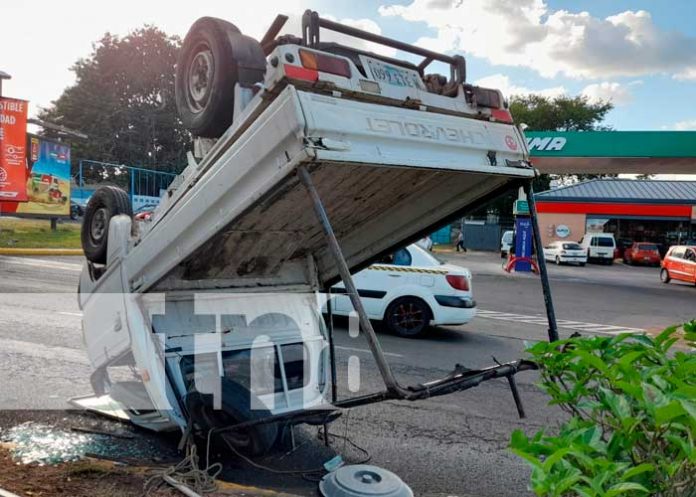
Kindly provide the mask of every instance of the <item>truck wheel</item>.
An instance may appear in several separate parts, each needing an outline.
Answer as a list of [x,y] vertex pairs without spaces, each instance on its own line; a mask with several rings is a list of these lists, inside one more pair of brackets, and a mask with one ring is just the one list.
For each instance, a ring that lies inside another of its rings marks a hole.
[[220,137],[232,123],[233,117],[235,84],[239,83],[244,86],[250,86],[263,80],[266,66],[266,60],[261,45],[255,40],[242,34],[236,26],[223,20],[210,17],[204,17],[197,20],[186,35],[176,67],[175,92],[177,111],[183,123],[194,135],[212,138]]
[[384,323],[389,330],[402,337],[410,338],[414,338],[420,335],[428,328],[431,317],[431,311],[427,304],[419,298],[413,297],[402,297],[391,303],[387,309],[384,318]]
[[[227,378],[221,378],[221,409],[213,409],[213,395],[192,392],[187,395],[186,401],[190,414],[198,425],[206,431],[215,428],[227,427],[244,422],[258,420],[271,416],[268,410],[255,408],[256,402],[261,405],[255,395],[242,385]],[[234,449],[248,455],[261,455],[267,453],[275,443],[278,435],[278,423],[267,423],[252,426],[236,432],[232,431],[221,433],[223,440]]]
[[86,257],[90,261],[97,264],[105,264],[107,253],[109,221],[114,216],[122,214],[132,216],[132,207],[127,193],[119,188],[108,186],[97,188],[86,206],[81,233],[82,247]]

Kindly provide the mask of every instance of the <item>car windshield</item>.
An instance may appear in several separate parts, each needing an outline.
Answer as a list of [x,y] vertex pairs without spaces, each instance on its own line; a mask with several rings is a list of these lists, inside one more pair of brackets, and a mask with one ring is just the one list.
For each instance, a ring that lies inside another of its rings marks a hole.
[[582,249],[580,245],[576,243],[567,243],[563,244],[563,249],[568,250],[580,250]]
[[658,249],[656,245],[654,244],[638,244],[638,250],[649,251],[657,251]]

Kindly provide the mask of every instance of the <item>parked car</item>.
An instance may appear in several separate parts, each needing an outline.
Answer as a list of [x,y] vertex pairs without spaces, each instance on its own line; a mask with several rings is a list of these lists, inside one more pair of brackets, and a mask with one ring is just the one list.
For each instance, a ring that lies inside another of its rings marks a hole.
[[569,263],[578,264],[581,266],[585,266],[587,259],[587,253],[577,242],[555,241],[544,247],[543,251],[545,260],[554,262],[558,265]]
[[659,249],[657,244],[648,242],[634,242],[632,246],[624,251],[623,259],[625,264],[644,264],[648,265],[659,266],[661,259]]
[[685,281],[696,285],[696,245],[688,246],[675,246],[671,247],[662,261],[661,265],[660,278],[663,283],[669,283],[672,279]]
[[[416,337],[426,331],[429,325],[458,325],[468,323],[476,314],[476,304],[472,297],[471,274],[468,269],[458,266],[444,263],[418,245],[412,244],[405,248],[397,250],[382,261],[363,270],[354,275],[354,280],[363,304],[370,319],[382,321],[386,328],[400,336],[407,337]],[[332,293],[339,293],[334,299],[333,312],[338,315],[348,315],[353,309],[342,282],[332,287]]]
[[508,230],[503,233],[501,240],[501,258],[507,257],[509,253],[514,240],[514,234],[512,230]]
[[70,207],[70,217],[72,220],[76,220],[84,216],[84,207],[76,202],[72,201],[71,200]]
[[623,258],[625,251],[633,245],[634,241],[629,238],[617,238],[616,241],[617,249],[616,254],[616,258]]
[[141,206],[134,211],[134,219],[144,221],[146,221],[150,219],[155,209],[157,208],[158,204],[146,204]]
[[613,261],[616,255],[616,243],[613,234],[609,233],[587,233],[579,243],[583,250],[586,252],[588,261],[596,260],[595,261],[607,264],[613,264]]

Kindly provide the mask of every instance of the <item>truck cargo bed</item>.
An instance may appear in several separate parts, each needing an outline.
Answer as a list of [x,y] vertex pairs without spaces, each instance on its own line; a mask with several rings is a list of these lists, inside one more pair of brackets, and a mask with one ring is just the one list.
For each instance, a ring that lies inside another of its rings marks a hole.
[[[295,171],[305,165],[319,193],[351,270],[356,270],[387,251],[411,241],[455,215],[460,215],[514,185],[535,175],[527,161],[524,141],[515,126],[337,98],[298,91],[289,85],[246,131],[224,150],[224,144],[218,146],[218,157],[193,188],[146,234],[127,259],[133,288],[162,290],[245,287],[328,285],[338,280],[338,271],[327,250],[309,198]],[[317,270],[315,276],[307,273],[307,257],[311,255]]]

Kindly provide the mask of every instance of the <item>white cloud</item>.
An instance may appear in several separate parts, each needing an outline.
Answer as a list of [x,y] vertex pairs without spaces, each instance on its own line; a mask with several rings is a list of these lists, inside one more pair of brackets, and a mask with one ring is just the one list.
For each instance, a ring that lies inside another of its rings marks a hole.
[[659,30],[647,11],[627,11],[602,19],[585,12],[576,13],[563,10],[553,10],[542,0],[414,0],[406,5],[381,6],[379,11],[382,16],[397,16],[409,21],[424,22],[438,33],[435,37],[418,39],[417,44],[443,51],[452,50],[463,51],[486,59],[494,64],[529,67],[546,77],[553,77],[561,73],[571,77],[588,78],[628,76],[661,73],[670,73],[678,77],[696,77],[696,38],[675,32]]
[[691,68],[683,71],[674,75],[674,78],[678,80],[687,81],[691,81],[696,80],[696,68]]
[[591,102],[596,103],[602,101],[607,101],[611,102],[615,105],[622,105],[632,101],[632,95],[627,87],[617,82],[604,82],[591,84],[585,87],[581,92],[581,94],[588,97]]
[[[8,96],[30,100],[30,114],[34,115],[39,107],[45,107],[58,98],[65,87],[74,83],[75,76],[69,69],[79,58],[88,56],[92,50],[91,44],[107,32],[122,35],[145,24],[154,24],[169,34],[184,37],[193,22],[201,16],[219,17],[235,24],[243,33],[258,39],[262,37],[278,13],[287,14],[290,18],[283,31],[301,35],[301,15],[307,7],[311,8],[315,0],[264,0],[252,8],[240,8],[237,2],[221,2],[217,0],[199,0],[187,3],[185,10],[174,8],[169,0],[122,0],[118,2],[96,2],[89,0],[73,0],[69,2],[56,2],[52,0],[36,0],[32,2],[2,2],[2,40],[13,40],[13,48],[4,43],[0,51],[0,69],[11,74],[13,79],[3,83],[3,93]],[[395,50],[321,30],[324,41],[339,41],[367,50],[378,51],[385,55],[393,55]],[[377,34],[382,33],[377,23],[368,19],[341,19],[346,23]],[[26,19],[31,19],[29,30]]]
[[691,120],[686,120],[677,122],[670,126],[664,127],[662,129],[669,129],[679,131],[696,130],[696,118]]
[[475,80],[474,84],[482,87],[498,89],[502,92],[504,96],[509,98],[514,95],[521,95],[536,94],[548,97],[556,97],[567,93],[565,87],[559,86],[535,90],[523,86],[519,86],[512,84],[508,76],[501,74],[495,74]]
[[[380,54],[390,57],[394,57],[397,51],[393,48],[359,39],[331,31],[321,30],[321,41],[326,41],[335,42]],[[342,19],[337,19],[329,15],[322,15],[322,17],[348,25],[374,34],[381,35],[382,33],[380,26],[374,21],[370,19],[352,19],[348,18]],[[301,20],[298,16],[296,26],[290,26],[293,28],[290,32],[296,34],[301,34]],[[288,25],[292,24],[289,20]]]

